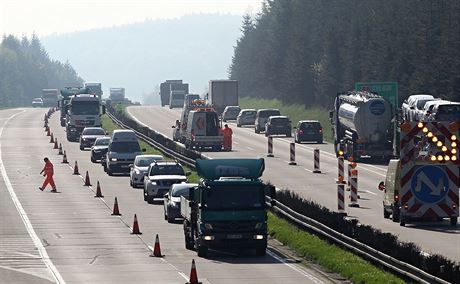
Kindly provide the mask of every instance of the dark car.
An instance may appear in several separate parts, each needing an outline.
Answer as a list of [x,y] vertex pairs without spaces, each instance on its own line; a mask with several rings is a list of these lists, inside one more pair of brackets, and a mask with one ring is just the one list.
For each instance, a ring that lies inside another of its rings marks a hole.
[[304,121],[299,121],[296,127],[295,128],[295,132],[294,136],[296,144],[297,143],[301,143],[305,141],[315,141],[318,143],[323,143],[323,129],[319,121],[313,120],[302,120]]
[[170,188],[168,192],[164,196],[164,215],[165,219],[170,223],[174,222],[176,218],[181,218],[180,207],[180,200],[181,196],[188,198],[189,194],[189,189],[193,187],[198,186],[198,184],[190,183],[180,183],[178,184],[173,184]]
[[292,131],[291,122],[287,116],[270,116],[267,121],[266,123],[265,132],[265,136],[278,135],[286,135],[286,137],[291,137],[292,135]]
[[101,137],[96,139],[92,147],[91,148],[91,161],[95,163],[96,162],[102,160],[106,153],[110,142],[110,137]]
[[80,138],[80,150],[84,150],[86,148],[92,147],[96,139],[102,137],[106,136],[106,132],[103,128],[99,127],[85,127],[82,132]]

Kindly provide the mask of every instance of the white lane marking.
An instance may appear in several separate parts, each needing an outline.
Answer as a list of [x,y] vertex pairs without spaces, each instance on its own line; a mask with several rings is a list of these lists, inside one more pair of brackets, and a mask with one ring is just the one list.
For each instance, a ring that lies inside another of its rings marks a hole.
[[322,281],[318,278],[304,270],[301,269],[292,264],[287,262],[283,259],[278,256],[272,252],[267,250],[267,254],[269,255],[280,262],[286,265],[290,268],[306,277],[315,283],[325,283]]
[[[185,273],[184,273],[181,271],[175,266],[174,265],[163,258],[159,259],[162,261],[173,268],[177,273],[187,281],[189,280]],[[148,249],[152,252],[154,251],[154,248],[152,246],[148,245]]]
[[254,149],[248,146],[247,145],[247,149],[251,151],[254,151]]
[[25,112],[25,109],[9,117],[3,124],[0,129],[0,170],[5,184],[15,206],[18,211],[25,226],[28,232],[39,252],[41,257],[46,265],[49,269],[54,278],[57,283],[66,284],[59,272],[50,259],[45,248],[41,242],[32,225],[14,190],[10,180],[7,174],[2,158],[2,143],[1,139],[4,128],[9,121],[16,116]]
[[363,191],[376,196],[379,195],[375,193],[368,190],[365,190]]

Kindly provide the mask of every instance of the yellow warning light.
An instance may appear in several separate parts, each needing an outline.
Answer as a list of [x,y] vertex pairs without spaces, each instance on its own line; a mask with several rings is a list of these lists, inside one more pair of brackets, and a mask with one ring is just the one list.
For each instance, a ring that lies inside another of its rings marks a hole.
[[457,139],[456,135],[452,135],[451,138],[452,141],[458,140]]
[[446,146],[442,146],[441,150],[444,152],[446,152],[447,151],[447,147]]
[[434,137],[433,135],[432,140],[435,144],[438,140],[439,139],[435,136]]
[[450,159],[451,158],[447,155],[444,157],[445,161],[449,161]]
[[344,152],[341,150],[338,151],[339,156],[343,156]]
[[455,155],[456,153],[457,155],[457,150],[456,149],[452,149],[451,152],[451,153]]
[[437,160],[439,161],[443,161],[443,156],[439,155],[438,154]]
[[436,156],[431,156],[431,161],[436,161]]
[[427,133],[429,131],[427,127],[424,127],[422,130],[423,133]]
[[456,156],[452,156],[451,159],[452,161],[456,161],[457,159],[457,157]]
[[453,147],[457,147],[457,143],[456,142],[452,142],[451,145]]
[[432,132],[428,132],[427,135],[427,137],[431,138],[432,136],[433,138],[433,133]]
[[438,147],[442,147],[443,143],[440,141],[438,141],[437,144]]
[[423,128],[424,126],[425,125],[421,122],[420,121],[417,125],[418,128]]

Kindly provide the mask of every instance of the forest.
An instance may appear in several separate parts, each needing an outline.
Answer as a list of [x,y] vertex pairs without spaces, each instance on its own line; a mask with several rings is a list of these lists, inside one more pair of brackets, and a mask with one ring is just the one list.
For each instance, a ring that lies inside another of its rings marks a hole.
[[244,15],[241,29],[242,33],[235,46],[232,61],[228,71],[229,77],[240,81],[240,96],[270,99],[276,98],[287,104],[302,104],[306,106],[316,106],[329,107],[336,93],[352,90],[355,82],[398,82],[399,101],[414,93],[430,93],[436,96],[452,100],[460,100],[460,1],[456,0],[365,0],[265,0],[261,12],[255,16]]
[[63,63],[51,59],[46,52],[37,36],[33,35],[30,39],[23,37],[19,39],[12,35],[4,35],[0,45],[0,107],[31,106],[32,99],[41,96],[41,89],[48,88],[61,88],[67,86],[79,86],[83,85],[83,81],[69,63]]

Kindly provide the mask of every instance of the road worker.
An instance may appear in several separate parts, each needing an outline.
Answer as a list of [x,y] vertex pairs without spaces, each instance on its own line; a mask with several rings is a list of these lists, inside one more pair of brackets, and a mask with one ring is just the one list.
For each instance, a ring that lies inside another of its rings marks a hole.
[[222,128],[223,137],[224,135],[223,147],[224,151],[231,151],[232,149],[232,136],[233,132],[231,128],[228,127],[228,124],[225,124],[223,130]]
[[46,157],[44,159],[45,165],[41,172],[39,173],[46,177],[44,181],[42,186],[38,188],[42,191],[45,189],[48,184],[50,184],[52,188],[51,192],[57,192],[56,190],[56,186],[53,178],[54,170],[53,165],[50,160]]

